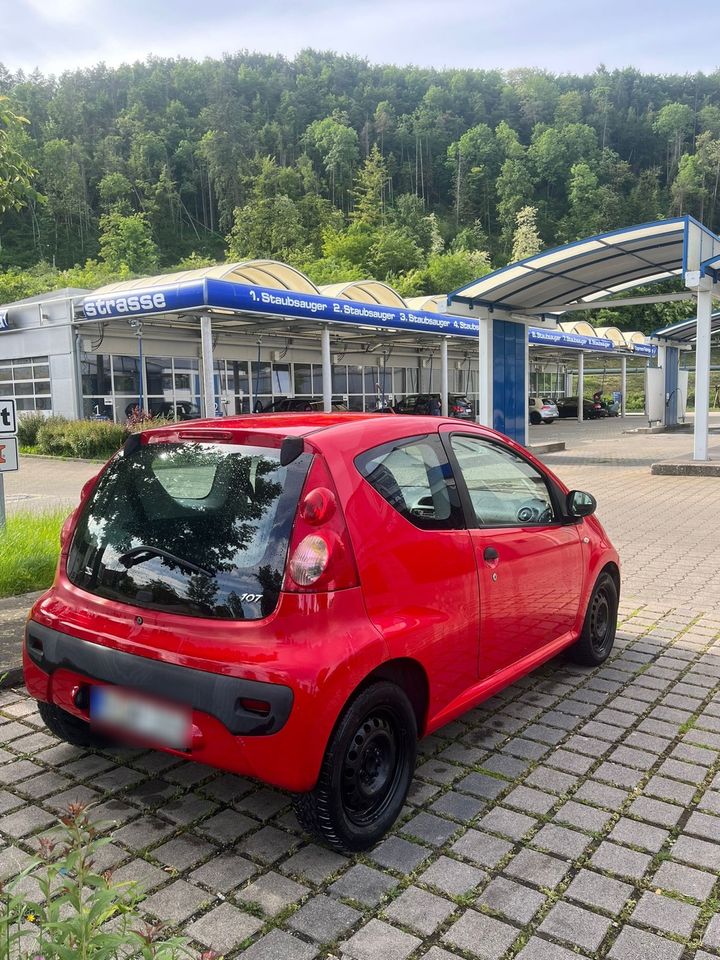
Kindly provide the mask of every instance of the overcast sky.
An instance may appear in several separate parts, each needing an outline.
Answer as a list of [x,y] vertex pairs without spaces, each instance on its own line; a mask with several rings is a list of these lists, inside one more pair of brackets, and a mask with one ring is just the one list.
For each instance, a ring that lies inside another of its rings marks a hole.
[[663,0],[393,0],[167,0],[0,0],[0,59],[10,70],[39,68],[47,74],[103,62],[111,65],[143,59],[149,55],[205,57],[247,49],[292,56],[305,47],[357,54],[373,62],[487,68],[543,67],[555,72],[591,73],[601,62],[610,68],[632,66],[644,71],[661,73],[712,72],[720,66],[718,41],[719,7],[713,3],[680,3]]

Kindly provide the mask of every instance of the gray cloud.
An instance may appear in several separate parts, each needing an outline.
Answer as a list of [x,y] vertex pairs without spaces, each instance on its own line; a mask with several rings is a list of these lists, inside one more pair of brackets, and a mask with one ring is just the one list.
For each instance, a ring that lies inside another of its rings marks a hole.
[[0,59],[9,69],[40,70],[48,73],[89,66],[101,61],[112,65],[142,59],[150,55],[203,57],[247,49],[292,56],[307,46],[363,56],[373,62],[500,69],[541,66],[554,72],[592,72],[601,62],[611,68],[629,66],[657,73],[713,72],[720,61],[715,40],[720,14],[663,0],[633,2],[606,0],[600,4],[586,0],[448,0],[327,0],[247,2],[180,0],[171,3],[154,0],[0,0]]

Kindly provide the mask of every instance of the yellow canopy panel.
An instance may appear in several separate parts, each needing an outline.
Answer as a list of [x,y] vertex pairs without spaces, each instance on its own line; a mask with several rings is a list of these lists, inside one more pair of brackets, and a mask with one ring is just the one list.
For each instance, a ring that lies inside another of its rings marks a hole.
[[271,260],[250,260],[233,263],[229,263],[135,279],[111,284],[101,288],[95,292],[102,295],[140,289],[148,287],[169,286],[208,278],[294,291],[317,294],[319,290],[312,281],[300,271],[289,265]]
[[408,307],[414,310],[420,310],[430,312],[442,312],[442,310],[447,304],[447,297],[444,293],[440,295],[422,296],[410,298],[406,298],[406,303]]
[[582,320],[578,320],[576,321],[565,321],[558,324],[558,325],[562,331],[590,337],[600,336],[591,324]]
[[346,299],[366,303],[374,303],[387,306],[406,307],[406,301],[390,286],[382,282],[370,279],[369,280],[345,282],[326,285],[320,287],[320,294],[329,297]]

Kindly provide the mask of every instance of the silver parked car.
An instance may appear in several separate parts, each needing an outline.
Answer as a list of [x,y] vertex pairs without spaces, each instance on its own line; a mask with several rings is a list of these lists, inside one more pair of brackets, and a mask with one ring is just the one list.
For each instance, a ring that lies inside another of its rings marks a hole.
[[553,400],[536,396],[530,396],[529,401],[529,415],[530,423],[534,425],[543,424],[550,424],[559,418],[559,412],[557,406]]

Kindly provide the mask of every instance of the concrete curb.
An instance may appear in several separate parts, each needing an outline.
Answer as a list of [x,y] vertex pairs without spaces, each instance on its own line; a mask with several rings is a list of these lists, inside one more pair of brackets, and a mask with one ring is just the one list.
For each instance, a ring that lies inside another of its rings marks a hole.
[[720,460],[706,461],[693,461],[689,459],[672,461],[665,461],[652,464],[651,469],[651,475],[699,477],[720,477]]

